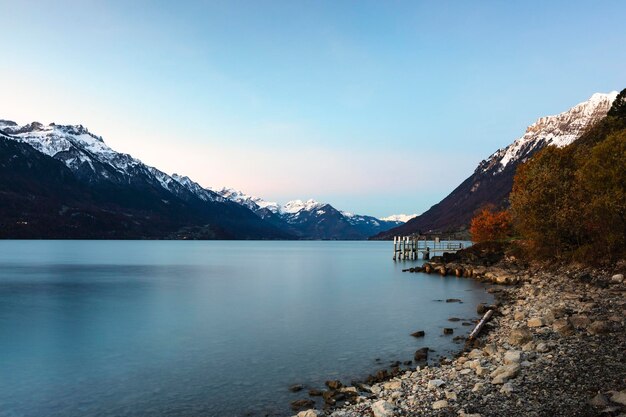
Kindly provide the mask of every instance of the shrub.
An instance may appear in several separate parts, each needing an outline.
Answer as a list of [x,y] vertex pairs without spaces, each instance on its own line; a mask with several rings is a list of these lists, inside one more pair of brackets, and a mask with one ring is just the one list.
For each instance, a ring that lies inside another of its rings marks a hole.
[[471,222],[470,231],[472,237],[472,241],[478,243],[483,242],[498,241],[506,239],[510,235],[511,229],[510,214],[506,211],[496,211],[493,206],[486,206],[481,209]]

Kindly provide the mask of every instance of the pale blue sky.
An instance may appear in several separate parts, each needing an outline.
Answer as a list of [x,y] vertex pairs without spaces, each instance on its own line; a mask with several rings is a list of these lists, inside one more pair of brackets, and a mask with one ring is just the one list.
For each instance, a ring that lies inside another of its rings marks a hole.
[[83,124],[117,150],[127,152],[167,172],[186,174],[206,186],[229,186],[279,202],[297,198],[312,198],[330,202],[340,209],[382,216],[399,212],[421,212],[440,200],[472,172],[479,161],[523,134],[525,127],[541,116],[561,112],[596,93],[626,88],[626,1],[560,2],[277,1],[153,2],[135,1],[1,1],[0,117],[23,123],[32,121]]

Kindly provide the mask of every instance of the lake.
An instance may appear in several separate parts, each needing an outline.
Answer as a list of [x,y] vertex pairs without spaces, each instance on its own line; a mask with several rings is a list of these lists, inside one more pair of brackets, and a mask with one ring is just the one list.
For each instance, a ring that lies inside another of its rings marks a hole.
[[[452,326],[456,335],[468,333],[471,329],[447,318],[476,319],[476,304],[493,301],[482,285],[470,279],[401,272],[405,268],[423,261],[393,262],[391,242],[245,241],[0,241],[0,416],[40,417],[107,416],[194,416],[291,415],[288,402],[308,395],[288,392],[290,384],[303,384],[307,388],[322,388],[326,379],[361,379],[393,360],[410,360],[417,348],[428,346],[441,355],[459,348],[441,329]],[[415,330],[426,330],[423,340],[409,336]],[[441,302],[448,298],[460,298],[464,303]]]

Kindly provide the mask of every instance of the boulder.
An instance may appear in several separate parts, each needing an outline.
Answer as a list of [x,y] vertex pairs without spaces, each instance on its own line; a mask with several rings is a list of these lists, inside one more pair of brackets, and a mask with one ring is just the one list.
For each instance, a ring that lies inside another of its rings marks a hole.
[[555,320],[552,326],[553,331],[557,332],[558,333],[563,336],[569,336],[573,334],[574,334],[574,329],[573,327],[567,318],[561,318],[563,319],[559,319]]
[[626,406],[626,389],[619,392],[615,391],[612,392],[611,399],[612,402],[620,404],[624,406]]
[[515,277],[514,277],[510,275],[500,275],[496,276],[494,281],[498,284],[502,285],[506,285],[515,283]]
[[394,406],[390,403],[384,400],[380,400],[372,403],[371,408],[374,417],[392,417],[394,414]]
[[624,275],[622,274],[616,274],[612,276],[611,281],[614,283],[620,283],[624,282]]
[[438,410],[443,409],[448,407],[448,403],[447,400],[438,400],[440,401],[435,401],[432,405],[432,407],[434,410]]
[[428,356],[428,348],[426,347],[419,349],[415,352],[414,356],[414,360],[418,362],[427,360]]
[[521,361],[521,352],[519,351],[509,351],[505,353],[504,358],[504,363],[507,364],[519,364]]
[[475,359],[482,358],[484,355],[482,350],[478,349],[473,349],[473,350],[469,352],[467,357],[470,359]]
[[298,392],[302,390],[303,388],[304,387],[300,384],[293,384],[295,385],[291,385],[288,389],[292,392]]
[[473,392],[477,392],[483,389],[485,384],[481,382],[479,382],[475,384],[471,391]]
[[519,364],[512,364],[508,365],[502,365],[492,372],[490,376],[493,378],[491,382],[493,384],[502,384],[506,383],[510,379],[515,378],[519,373],[521,368]]
[[308,409],[312,408],[315,404],[314,400],[308,399],[297,399],[299,400],[292,401],[291,404],[291,408],[295,411],[301,410],[304,409]]
[[384,390],[392,391],[397,390],[399,390],[401,387],[401,381],[388,381],[390,382],[383,383],[382,386]]
[[506,382],[508,383],[503,384],[502,388],[500,389],[500,393],[507,395],[510,395],[514,390],[513,386],[510,382]]
[[433,379],[428,382],[427,387],[430,389],[435,389],[445,385],[445,381],[444,381],[440,379]]
[[584,329],[588,327],[591,323],[591,320],[585,315],[577,314],[570,316],[570,322],[575,328],[580,329]]
[[598,394],[591,399],[588,403],[594,407],[601,408],[607,407],[609,405],[609,401],[608,400],[602,393],[598,392]]
[[314,409],[310,409],[308,410],[299,412],[296,416],[297,417],[318,417],[323,415],[322,412],[319,411]]
[[339,380],[329,380],[325,382],[325,384],[328,388],[332,390],[337,390],[344,386],[343,385]]
[[610,332],[610,328],[607,322],[603,321],[594,321],[587,329],[588,333],[592,335],[597,335],[606,334]]
[[444,328],[443,330],[443,334],[448,335],[453,334],[453,328]]
[[545,324],[543,319],[538,317],[536,317],[529,319],[527,322],[527,326],[531,328],[535,328],[544,326]]
[[308,392],[309,396],[322,396],[324,392],[318,389],[310,389]]
[[521,346],[527,343],[532,340],[532,334],[527,327],[521,327],[520,328],[512,330],[509,336],[509,343],[514,346]]
[[425,336],[425,332],[422,330],[418,330],[420,331],[417,331],[411,334],[411,336],[416,337],[423,337]]

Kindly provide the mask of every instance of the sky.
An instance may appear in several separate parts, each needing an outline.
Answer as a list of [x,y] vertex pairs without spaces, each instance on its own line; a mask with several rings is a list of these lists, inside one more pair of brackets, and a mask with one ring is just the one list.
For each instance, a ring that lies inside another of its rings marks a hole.
[[181,173],[208,187],[230,187],[277,202],[313,198],[352,212],[381,216],[397,213],[420,213],[432,206],[470,175],[480,161],[523,134],[526,127],[541,116],[562,112],[596,93],[626,88],[626,24],[626,1],[536,1],[282,1],[58,1],[0,0],[0,53],[0,118],[24,124],[33,121],[84,125],[114,149],[129,154],[168,173]]

